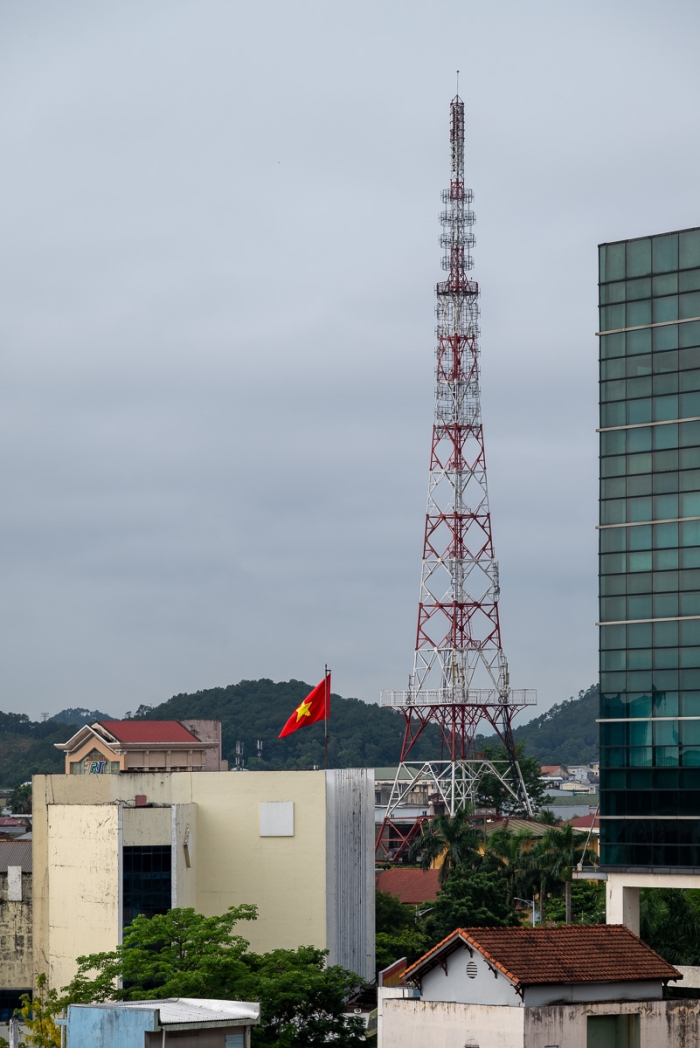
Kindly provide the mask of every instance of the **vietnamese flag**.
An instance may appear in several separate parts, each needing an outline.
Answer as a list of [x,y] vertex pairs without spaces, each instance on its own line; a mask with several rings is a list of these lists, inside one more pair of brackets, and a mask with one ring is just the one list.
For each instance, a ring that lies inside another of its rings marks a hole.
[[307,696],[294,711],[287,721],[277,738],[282,738],[304,727],[329,718],[330,712],[330,687],[331,675],[329,671],[324,678]]

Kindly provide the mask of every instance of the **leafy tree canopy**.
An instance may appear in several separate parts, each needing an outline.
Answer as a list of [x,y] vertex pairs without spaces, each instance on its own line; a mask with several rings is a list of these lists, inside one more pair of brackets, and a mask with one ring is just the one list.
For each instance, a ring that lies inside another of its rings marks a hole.
[[426,932],[432,945],[440,941],[459,927],[495,927],[518,926],[520,922],[510,901],[505,881],[497,874],[475,872],[467,868],[457,867],[443,885],[427,919]]
[[415,922],[414,910],[403,904],[399,898],[389,893],[377,890],[375,894],[375,917],[377,933],[385,932],[392,933],[413,926]]
[[62,1004],[119,1000],[158,999],[175,996],[254,1001],[261,1002],[261,1026],[253,1030],[254,1048],[324,1048],[329,1041],[341,1048],[361,1048],[365,1026],[359,1018],[345,1013],[345,1003],[349,996],[363,985],[361,977],[338,966],[325,967],[326,951],[308,946],[293,950],[277,950],[261,955],[249,952],[249,943],[233,929],[240,920],[254,920],[258,914],[254,906],[230,907],[222,916],[206,917],[187,907],[149,918],[138,916],[124,936],[124,943],[111,952],[78,957],[78,971],[72,982],[63,989]]
[[700,889],[643,889],[640,893],[640,937],[671,964],[700,965]]
[[32,788],[31,784],[27,783],[15,786],[11,794],[9,801],[9,807],[13,814],[30,814],[32,811]]

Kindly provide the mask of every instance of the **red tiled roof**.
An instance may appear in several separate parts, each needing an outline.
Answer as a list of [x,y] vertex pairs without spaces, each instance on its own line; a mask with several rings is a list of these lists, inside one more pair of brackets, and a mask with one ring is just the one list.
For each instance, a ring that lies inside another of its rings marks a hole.
[[599,829],[600,825],[599,817],[591,814],[590,815],[573,818],[568,821],[573,828],[581,830],[592,829]]
[[541,766],[541,774],[554,774],[564,769],[564,765],[554,765],[552,766]]
[[17,827],[22,826],[25,824],[17,818],[11,817],[2,816],[0,819],[0,826],[5,827]]
[[172,720],[157,721],[137,720],[109,721],[96,721],[122,743],[174,743],[197,742],[200,741],[178,721]]
[[552,928],[490,928],[458,929],[427,953],[405,972],[405,978],[410,980],[440,963],[443,956],[463,943],[475,947],[482,955],[515,984],[521,986],[540,984],[679,979],[682,975],[623,925],[577,925]]
[[375,883],[376,889],[397,896],[403,903],[416,905],[436,900],[439,889],[439,870],[404,869],[394,868],[377,873]]

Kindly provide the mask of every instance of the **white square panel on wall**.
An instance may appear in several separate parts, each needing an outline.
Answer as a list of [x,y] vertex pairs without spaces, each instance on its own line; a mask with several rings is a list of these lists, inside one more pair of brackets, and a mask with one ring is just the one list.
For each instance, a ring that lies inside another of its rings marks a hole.
[[271,837],[294,836],[294,802],[283,802],[260,802],[259,808],[260,818],[260,837]]

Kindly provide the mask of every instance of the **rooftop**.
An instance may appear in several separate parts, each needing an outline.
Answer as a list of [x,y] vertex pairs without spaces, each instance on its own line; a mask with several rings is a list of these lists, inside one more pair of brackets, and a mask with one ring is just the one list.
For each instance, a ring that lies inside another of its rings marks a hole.
[[95,722],[120,742],[127,743],[198,743],[198,739],[177,720],[166,720],[162,721],[134,720],[110,721],[106,720]]
[[417,905],[436,900],[439,889],[439,870],[403,869],[397,868],[379,871],[376,876],[375,881],[376,889],[393,895],[399,898],[402,903]]
[[447,955],[462,945],[476,949],[495,967],[517,986],[563,983],[643,981],[665,981],[682,978],[681,973],[643,942],[624,925],[577,925],[551,928],[459,928],[406,970],[405,979],[419,978],[432,968],[442,963]]
[[0,873],[6,873],[8,866],[21,866],[23,872],[32,873],[32,844],[31,839],[24,840],[14,840],[0,841]]
[[82,1005],[71,1005],[72,1008],[128,1009],[158,1010],[160,1014],[160,1026],[175,1029],[181,1027],[190,1028],[212,1024],[258,1024],[260,1014],[260,1007],[259,1003],[210,999],[170,998],[159,1000],[127,1001]]

